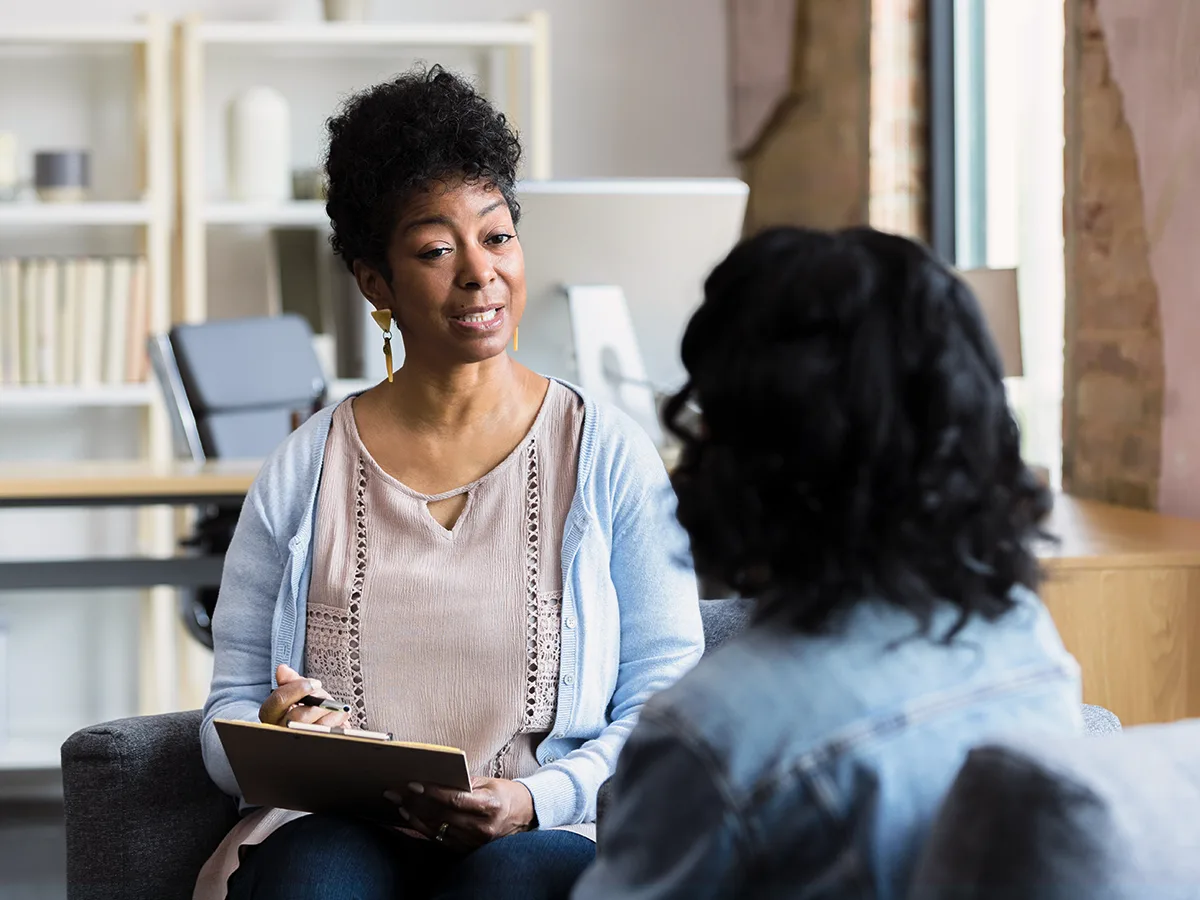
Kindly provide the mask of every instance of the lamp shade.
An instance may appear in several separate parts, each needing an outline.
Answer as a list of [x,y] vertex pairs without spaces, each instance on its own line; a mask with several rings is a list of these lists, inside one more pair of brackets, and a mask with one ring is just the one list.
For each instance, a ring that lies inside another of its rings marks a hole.
[[959,275],[976,296],[1002,360],[1005,377],[1015,377],[1023,374],[1017,273],[1015,269],[973,269],[960,271]]

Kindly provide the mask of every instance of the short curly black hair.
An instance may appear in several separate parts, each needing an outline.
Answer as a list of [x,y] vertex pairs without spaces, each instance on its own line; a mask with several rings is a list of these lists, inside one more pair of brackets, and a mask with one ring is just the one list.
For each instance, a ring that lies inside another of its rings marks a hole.
[[863,227],[833,233],[779,227],[744,241],[715,269],[705,284],[705,299],[686,329],[681,355],[690,380],[665,408],[667,427],[683,441],[682,458],[673,476],[680,520],[690,535],[698,573],[759,601],[762,616],[780,615],[801,631],[821,631],[859,601],[874,597],[912,611],[927,633],[941,603],[955,604],[961,612],[945,640],[957,633],[973,613],[994,620],[1012,607],[1014,585],[1036,589],[1040,570],[1030,545],[1051,505],[1050,493],[1022,462],[1018,427],[1007,402],[999,357],[974,297],[962,281],[916,242]]
[[495,185],[507,202],[516,225],[521,211],[515,196],[515,183],[521,157],[520,140],[506,118],[462,78],[436,66],[418,68],[352,96],[327,123],[329,142],[325,163],[327,190],[326,210],[333,226],[332,247],[352,271],[355,260],[363,260],[392,280],[385,253],[404,202],[436,182],[461,178]]

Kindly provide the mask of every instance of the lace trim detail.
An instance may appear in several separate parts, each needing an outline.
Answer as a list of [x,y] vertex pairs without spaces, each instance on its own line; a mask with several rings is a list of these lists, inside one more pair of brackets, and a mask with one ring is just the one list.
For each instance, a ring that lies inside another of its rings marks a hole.
[[[351,628],[348,611],[337,607],[327,606],[310,602],[307,606],[305,645],[305,670],[310,676],[320,680],[327,691],[335,698],[349,697],[353,695],[353,677],[349,663],[348,650]],[[352,709],[350,724],[358,726],[357,711]]]
[[562,592],[539,594],[537,620],[535,701],[531,712],[527,709],[526,732],[550,731],[553,727],[556,713],[561,650]]
[[360,625],[360,611],[367,565],[367,514],[365,496],[367,484],[366,467],[361,455],[357,461],[357,478],[355,502],[355,569],[348,608],[348,624],[347,657],[351,680],[353,714],[361,724],[366,722],[364,678],[362,672]]
[[527,451],[526,480],[526,533],[525,550],[526,572],[526,650],[527,658],[525,719],[520,733],[545,732],[552,728],[556,710],[561,638],[561,593],[542,595],[539,590],[540,528],[540,471],[536,440],[531,440]]
[[540,481],[536,440],[531,440],[527,450],[526,473],[526,528],[525,551],[526,581],[526,709],[523,730],[528,730],[538,708],[538,648],[539,616],[538,591],[540,522]]
[[509,740],[496,754],[489,762],[488,771],[488,777],[496,779],[505,778],[508,767],[506,764],[515,742],[515,738]]

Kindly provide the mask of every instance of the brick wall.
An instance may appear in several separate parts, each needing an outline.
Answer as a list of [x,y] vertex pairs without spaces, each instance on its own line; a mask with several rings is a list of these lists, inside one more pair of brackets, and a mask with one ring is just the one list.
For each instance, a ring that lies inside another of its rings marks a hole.
[[871,59],[868,221],[873,227],[923,239],[927,236],[927,105],[926,0],[872,0],[870,31]]
[[[1072,493],[1133,506],[1154,507],[1158,500],[1162,449],[1164,390],[1163,340],[1158,289],[1152,275],[1138,157],[1094,0],[1067,0],[1064,221],[1066,241],[1066,308],[1063,422],[1063,484]],[[828,228],[863,223],[918,236],[926,235],[925,67],[924,0],[797,0],[793,84],[761,135],[744,154],[744,176],[752,188],[747,228],[752,231],[769,224],[803,224]]]
[[743,176],[751,188],[746,228],[749,233],[770,225],[789,224],[831,228],[867,222],[869,201],[869,110],[870,0],[797,0],[791,87],[759,138],[743,153]]
[[[743,150],[743,173],[752,190],[747,217],[748,233],[776,223],[831,228],[868,223],[880,228],[920,237],[926,236],[925,0],[796,0],[791,84],[756,139]],[[762,0],[732,0],[734,15],[756,5],[763,12]]]
[[1164,375],[1158,292],[1151,270],[1138,158],[1119,87],[1113,79],[1106,39],[1097,16],[1096,0],[1067,0],[1064,217],[1066,244],[1066,304],[1063,427],[1063,486],[1071,494],[1146,508],[1156,507],[1160,471]]

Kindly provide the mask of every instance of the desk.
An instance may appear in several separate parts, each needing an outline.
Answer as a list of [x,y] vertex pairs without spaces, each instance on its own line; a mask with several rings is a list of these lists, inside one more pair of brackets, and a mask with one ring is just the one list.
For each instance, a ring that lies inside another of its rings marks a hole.
[[[261,465],[260,461],[197,463],[104,462],[0,463],[0,509],[63,507],[240,505]],[[195,587],[219,585],[224,555],[180,552],[174,545],[174,529],[165,510],[163,515],[153,514],[142,524],[143,545],[158,552],[132,556],[0,561],[0,590]],[[178,706],[178,686],[188,680],[180,669],[179,623],[173,592],[152,589],[144,600],[140,624],[139,713],[165,712]]]
[[[1111,708],[1127,725],[1200,716],[1200,523],[1060,496],[1047,528],[1061,540],[1038,550],[1048,577],[1041,592],[1067,646],[1083,667],[1085,700]],[[0,507],[175,505],[241,503],[261,463],[224,461],[204,464],[92,463],[0,464]],[[217,584],[223,559],[219,556],[177,555],[121,558],[0,562],[0,589],[104,587],[193,586]],[[157,615],[161,632],[172,612],[161,608]]]
[[1059,496],[1047,530],[1061,538],[1058,546],[1043,546],[1039,552],[1047,577],[1041,592],[1068,649],[1076,656],[1083,670],[1084,701],[1108,707],[1129,725],[1200,716],[1200,522]]
[[[43,464],[25,463],[0,463],[0,508],[18,508],[240,504],[259,469],[260,461],[197,463],[96,462]],[[175,553],[169,555],[0,561],[0,590],[175,586],[180,588],[218,585],[224,556]]]
[[111,462],[0,463],[0,507],[143,505],[158,503],[173,505],[241,501],[261,466],[261,461],[232,461],[155,463],[115,461]]

